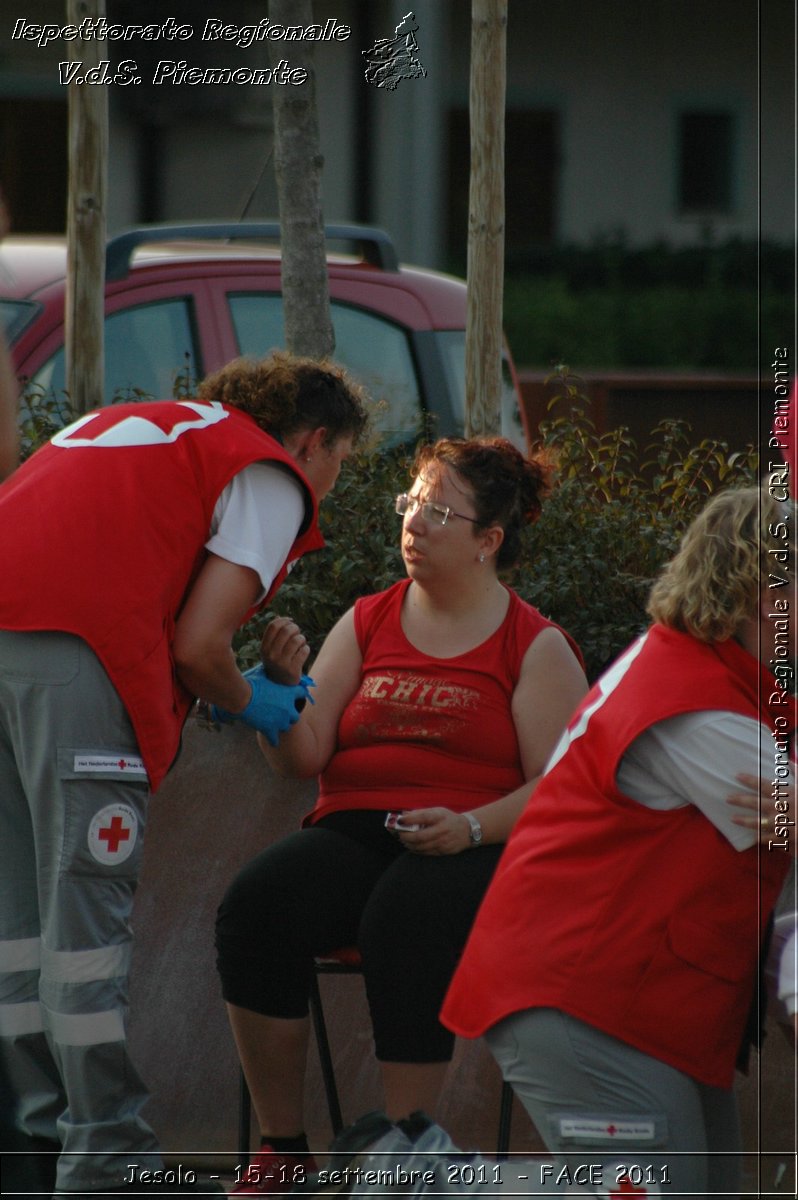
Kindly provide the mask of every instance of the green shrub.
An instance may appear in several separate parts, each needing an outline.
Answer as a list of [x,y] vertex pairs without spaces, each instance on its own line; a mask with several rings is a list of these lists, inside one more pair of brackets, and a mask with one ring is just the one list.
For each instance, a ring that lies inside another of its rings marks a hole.
[[[752,447],[733,455],[723,442],[706,440],[694,447],[687,423],[666,421],[655,427],[646,446],[638,447],[624,427],[599,436],[584,412],[587,405],[579,380],[561,366],[554,377],[557,387],[552,406],[564,395],[571,413],[543,424],[543,449],[556,465],[555,484],[538,523],[527,530],[520,564],[505,578],[520,594],[567,630],[581,646],[591,680],[646,624],[646,600],[653,578],[675,549],[683,530],[711,493],[721,487],[754,483],[757,476],[757,457]],[[322,551],[303,557],[283,584],[269,609],[253,618],[238,634],[234,644],[243,668],[257,661],[262,628],[276,614],[293,616],[309,640],[313,657],[336,620],[361,596],[384,589],[405,575],[399,547],[401,523],[394,510],[394,497],[409,485],[412,451],[362,453],[345,464],[335,489],[321,507],[321,525],[328,545]],[[70,417],[68,403],[32,393],[28,398],[30,414],[26,435],[30,451]]]
[[794,264],[792,244],[765,240],[732,238],[720,241],[709,235],[697,244],[675,246],[663,241],[633,247],[621,236],[597,238],[589,244],[559,243],[520,250],[509,245],[506,254],[507,277],[549,278],[558,275],[576,290],[602,289],[616,286],[646,288],[670,285],[694,290],[712,286],[727,288],[765,288],[791,293],[793,288]]
[[[566,395],[573,409],[571,416],[550,421],[543,429],[544,451],[557,467],[554,488],[538,523],[527,531],[521,561],[505,579],[518,593],[568,630],[582,648],[591,680],[647,625],[646,600],[654,577],[676,548],[682,532],[710,494],[721,487],[746,485],[756,481],[757,457],[753,448],[732,455],[723,442],[706,440],[693,447],[686,422],[665,421],[652,431],[650,441],[641,450],[623,427],[598,436],[583,409],[587,403],[578,381],[562,367],[558,375],[558,395]],[[409,455],[384,456],[372,452],[348,463],[335,490],[322,507],[322,526],[329,544],[320,554],[305,556],[280,590],[269,613],[256,618],[240,633],[237,645],[243,663],[256,662],[261,631],[274,612],[293,616],[304,631],[315,654],[334,621],[360,596],[385,588],[405,574],[399,550],[400,523],[393,510],[393,497],[408,486],[411,462]]]
[[585,412],[587,402],[577,379],[561,366],[556,377],[558,388],[552,406],[564,395],[569,401],[572,415],[543,423],[543,447],[556,463],[557,482],[537,524],[530,529],[524,556],[513,582],[519,593],[570,632],[580,644],[591,680],[647,625],[646,604],[651,584],[663,564],[673,555],[683,531],[711,494],[722,487],[755,484],[759,459],[753,447],[733,454],[724,442],[708,439],[692,446],[686,422],[663,421],[652,430],[650,442],[640,449],[624,427],[599,436]]
[[19,406],[20,444],[20,457],[22,462],[62,428],[76,419],[76,414],[67,395],[62,393],[58,396],[51,390],[46,390],[35,385],[29,385],[21,397]]
[[566,357],[594,368],[664,368],[674,370],[712,370],[757,373],[758,346],[780,346],[793,323],[794,265],[791,246],[735,240],[677,248],[661,244],[631,248],[621,238],[603,240],[587,246],[562,245],[508,254],[504,303],[504,325],[517,364],[547,368]]
[[517,365],[548,368],[567,353],[593,368],[628,368],[725,371],[757,374],[758,346],[782,345],[785,331],[792,328],[792,297],[788,294],[742,287],[706,287],[693,289],[671,284],[643,287],[617,284],[603,288],[579,289],[560,277],[508,279],[505,286],[504,327]]

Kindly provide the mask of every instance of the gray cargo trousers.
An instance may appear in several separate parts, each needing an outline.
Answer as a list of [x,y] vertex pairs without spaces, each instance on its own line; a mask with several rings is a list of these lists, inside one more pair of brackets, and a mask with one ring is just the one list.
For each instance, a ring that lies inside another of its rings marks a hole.
[[100,662],[82,639],[58,632],[0,632],[0,1061],[16,1103],[15,1122],[23,1133],[61,1143],[57,1180],[58,1190],[89,1191],[118,1186],[132,1157],[145,1168],[162,1166],[155,1136],[139,1113],[148,1095],[128,1056],[126,1044],[127,996],[132,940],[129,921],[141,856],[148,792],[147,780],[127,713]]

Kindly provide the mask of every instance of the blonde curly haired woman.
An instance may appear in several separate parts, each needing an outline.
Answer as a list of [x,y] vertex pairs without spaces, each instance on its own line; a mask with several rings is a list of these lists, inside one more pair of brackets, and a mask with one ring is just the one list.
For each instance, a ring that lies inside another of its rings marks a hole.
[[749,488],[717,494],[695,520],[653,589],[648,610],[654,623],[597,682],[575,713],[511,838],[483,903],[444,1005],[441,1021],[459,1035],[483,1035],[551,1151],[605,1156],[603,1188],[657,1187],[667,1194],[735,1193],[739,1187],[740,1136],[732,1086],[736,1064],[743,1062],[763,936],[791,858],[758,843],[757,830],[738,825],[725,798],[739,788],[738,773],[761,774],[774,759],[774,739],[788,736],[795,723],[795,704],[773,647],[777,623],[784,625],[790,661],[795,657],[794,566],[789,548],[794,538],[793,514],[765,491]]

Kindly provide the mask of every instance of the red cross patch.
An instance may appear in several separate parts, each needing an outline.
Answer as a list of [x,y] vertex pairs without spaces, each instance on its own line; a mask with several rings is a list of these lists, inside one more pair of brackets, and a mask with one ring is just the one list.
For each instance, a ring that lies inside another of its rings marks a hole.
[[104,865],[118,865],[128,859],[133,851],[138,837],[138,819],[133,809],[126,804],[113,804],[105,807],[96,814],[90,823],[88,835],[88,846],[93,859]]
[[653,1165],[635,1156],[636,1161],[624,1162],[620,1161],[614,1162],[605,1161],[602,1165],[603,1183],[596,1191],[595,1195],[603,1200],[655,1200],[663,1194],[656,1179],[665,1168]]
[[187,431],[206,428],[226,419],[230,415],[220,404],[190,401],[177,401],[164,405],[143,403],[121,411],[112,406],[87,414],[54,435],[51,441],[54,446],[65,448],[108,448],[167,444],[175,441]]
[[609,1191],[608,1195],[613,1200],[634,1200],[648,1195],[648,1190],[644,1187],[639,1187],[631,1183],[628,1177],[623,1179],[617,1187]]
[[106,842],[109,854],[114,854],[118,852],[121,843],[130,839],[131,833],[130,828],[125,826],[122,818],[118,816],[114,816],[111,820],[110,826],[99,829],[98,834],[99,839]]

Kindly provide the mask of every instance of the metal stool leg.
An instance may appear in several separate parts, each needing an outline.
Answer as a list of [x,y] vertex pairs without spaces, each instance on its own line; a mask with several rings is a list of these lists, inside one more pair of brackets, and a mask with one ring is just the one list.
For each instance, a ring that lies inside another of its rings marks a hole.
[[310,999],[310,1012],[313,1023],[330,1119],[334,1135],[340,1133],[343,1128],[343,1122],[326,1025],[318,982],[317,974],[314,973],[311,986]]
[[240,1072],[239,1093],[238,1138],[238,1145],[239,1155],[242,1160],[242,1166],[248,1165],[250,1156],[251,1099],[247,1083],[243,1071]]
[[502,1085],[500,1105],[500,1112],[497,1145],[497,1155],[504,1158],[509,1150],[514,1095],[511,1085],[505,1081]]
[[[318,973],[335,974],[360,974],[358,965],[328,959],[318,963],[312,978],[309,1005],[316,1040],[330,1120],[334,1135],[340,1133],[344,1126],[318,980]],[[250,1154],[251,1098],[244,1075],[242,1070],[240,1078],[238,1134],[238,1149],[244,1165],[249,1162]]]
[[[320,960],[313,975],[309,1000],[310,1013],[314,1030],[330,1120],[334,1135],[340,1133],[344,1126],[334,1069],[318,980],[318,973],[335,974],[360,974],[358,965],[352,963]],[[243,1165],[249,1162],[250,1152],[251,1096],[242,1071],[240,1079],[238,1146]],[[503,1082],[501,1092],[499,1122],[497,1141],[497,1155],[504,1158],[509,1151],[514,1095],[513,1090],[507,1082]]]

